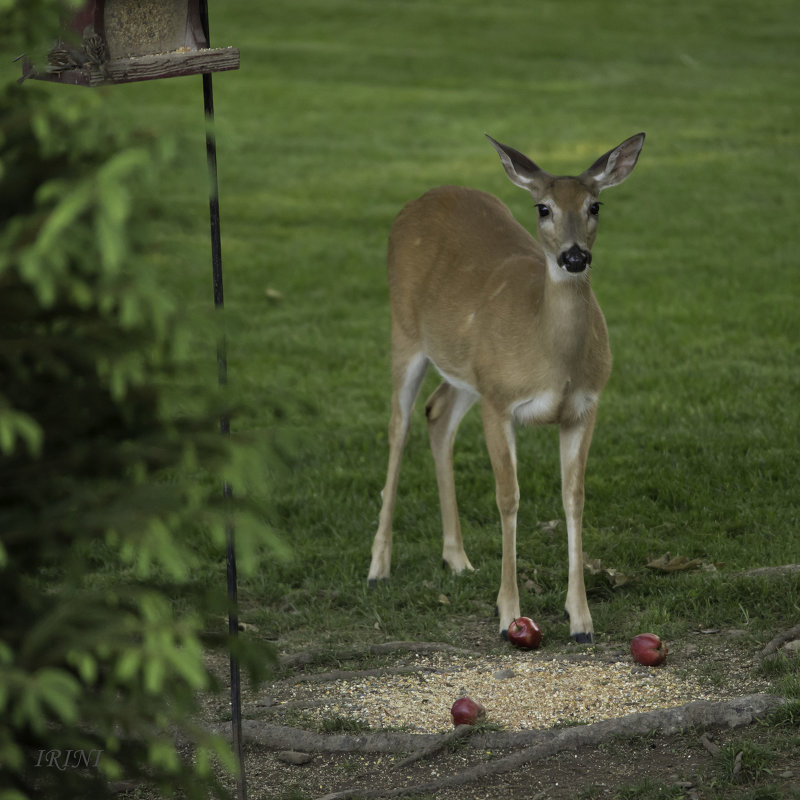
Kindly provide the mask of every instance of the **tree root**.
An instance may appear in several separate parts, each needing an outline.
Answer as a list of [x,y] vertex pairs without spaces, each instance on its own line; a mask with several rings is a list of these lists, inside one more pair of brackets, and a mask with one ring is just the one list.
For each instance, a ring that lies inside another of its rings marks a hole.
[[398,675],[418,673],[424,671],[432,671],[424,668],[407,666],[399,666],[395,667],[382,667],[357,670],[336,670],[318,673],[297,673],[288,678],[275,682],[274,687],[282,684],[313,683],[331,682],[339,680],[352,680],[367,677],[380,677],[388,675]]
[[736,574],[748,577],[754,577],[792,574],[796,572],[800,572],[800,564],[787,564],[783,565],[769,566],[749,569]]
[[[393,797],[437,791],[512,771],[529,762],[548,757],[564,750],[574,750],[582,746],[595,746],[613,737],[639,735],[659,731],[666,735],[689,728],[700,729],[713,726],[735,727],[748,724],[786,701],[773,695],[751,695],[731,701],[720,702],[698,701],[678,708],[634,714],[585,726],[566,729],[524,733],[533,744],[509,755],[430,782],[397,788],[349,789],[328,794],[317,800],[344,800],[351,798]],[[496,747],[497,733],[471,736],[470,743],[477,747]]]
[[[587,725],[562,729],[515,731],[484,731],[463,725],[446,734],[410,734],[386,731],[360,734],[324,734],[252,720],[243,720],[242,731],[245,739],[274,750],[326,753],[402,753],[411,751],[411,755],[397,763],[394,768],[399,769],[423,758],[429,758],[462,737],[470,747],[483,750],[513,750],[506,756],[479,764],[456,774],[422,784],[391,789],[384,786],[366,789],[354,788],[328,794],[318,800],[343,800],[350,798],[396,797],[409,794],[432,792],[512,771],[524,764],[551,756],[562,751],[598,745],[613,738],[650,734],[657,731],[666,736],[689,729],[701,731],[714,727],[739,727],[764,717],[786,702],[785,698],[767,694],[757,694],[726,701],[696,701],[679,707],[632,714]],[[211,726],[215,732],[230,737],[230,728],[227,722]]]
[[280,666],[305,666],[316,663],[326,663],[361,658],[366,656],[389,653],[397,651],[422,652],[442,652],[466,655],[481,655],[476,651],[443,643],[431,642],[394,641],[383,643],[349,647],[338,650],[327,650],[305,651],[288,655],[280,655],[279,660]]
[[[679,707],[631,714],[618,718],[566,729],[511,731],[472,731],[468,744],[475,749],[498,749],[551,747],[555,741],[558,745],[555,751],[585,744],[596,744],[610,737],[640,735],[659,730],[666,735],[690,728],[703,729],[716,726],[736,727],[748,724],[786,702],[776,695],[758,694],[726,701],[695,701]],[[395,753],[440,748],[452,734],[415,734],[386,731],[358,734],[326,734],[254,720],[245,720],[241,723],[244,739],[272,749],[327,753]],[[230,734],[228,723],[218,723],[211,727],[221,734]]]
[[[242,723],[242,732],[245,740],[257,743],[270,749],[325,753],[401,753],[436,745],[444,737],[440,734],[415,734],[386,731],[358,734],[324,734],[293,727],[277,725],[255,720],[244,719]],[[216,732],[222,735],[230,736],[230,723],[216,723],[210,727]]]
[[471,725],[463,724],[457,726],[450,732],[438,738],[437,742],[422,748],[401,761],[393,765],[393,769],[397,770],[405,767],[417,761],[432,757],[458,740],[466,738],[472,735],[475,731],[475,727]]
[[758,659],[763,659],[773,654],[784,644],[795,639],[800,638],[800,624],[791,628],[776,635],[764,648],[758,655]]

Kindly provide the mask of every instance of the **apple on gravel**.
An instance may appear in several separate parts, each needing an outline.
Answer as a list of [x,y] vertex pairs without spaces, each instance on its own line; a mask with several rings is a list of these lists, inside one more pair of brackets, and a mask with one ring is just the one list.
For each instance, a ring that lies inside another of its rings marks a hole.
[[632,638],[630,649],[631,655],[637,663],[647,666],[659,666],[665,661],[668,652],[668,648],[658,635],[651,633],[641,633]]
[[507,635],[508,639],[512,644],[521,649],[534,649],[538,648],[542,640],[542,633],[537,623],[527,617],[519,617],[511,622],[508,628]]
[[465,724],[472,725],[485,718],[486,710],[484,706],[480,703],[467,696],[456,699],[451,708],[451,713],[454,726]]

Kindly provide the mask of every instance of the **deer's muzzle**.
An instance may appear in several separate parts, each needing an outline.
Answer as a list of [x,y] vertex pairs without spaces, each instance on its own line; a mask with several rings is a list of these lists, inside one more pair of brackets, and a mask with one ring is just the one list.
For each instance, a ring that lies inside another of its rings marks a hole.
[[570,248],[558,255],[557,261],[558,265],[571,273],[579,273],[584,271],[591,263],[592,256],[590,252],[582,249],[576,243]]

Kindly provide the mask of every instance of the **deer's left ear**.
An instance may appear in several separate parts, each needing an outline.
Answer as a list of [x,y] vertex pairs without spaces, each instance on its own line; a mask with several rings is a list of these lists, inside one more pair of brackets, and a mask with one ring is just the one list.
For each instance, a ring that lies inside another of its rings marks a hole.
[[621,183],[629,176],[637,162],[645,137],[645,133],[639,133],[623,142],[615,148],[602,156],[590,167],[585,171],[581,177],[595,183],[598,191]]
[[525,155],[513,148],[498,142],[489,135],[485,134],[496,150],[502,162],[507,175],[512,182],[519,187],[530,191],[541,185],[544,181],[550,177],[545,171],[541,169]]

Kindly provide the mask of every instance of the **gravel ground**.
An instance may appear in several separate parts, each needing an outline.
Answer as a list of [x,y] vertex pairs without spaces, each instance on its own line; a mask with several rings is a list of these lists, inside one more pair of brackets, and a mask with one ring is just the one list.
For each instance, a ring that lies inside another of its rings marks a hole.
[[400,729],[416,733],[440,733],[452,729],[450,708],[455,699],[466,694],[484,705],[487,710],[486,723],[511,731],[590,723],[635,712],[674,707],[696,700],[722,700],[731,697],[730,693],[713,687],[683,670],[674,670],[668,665],[655,668],[640,667],[629,660],[614,660],[603,654],[590,654],[579,662],[543,657],[534,651],[527,653],[519,651],[503,656],[467,658],[448,654],[413,655],[406,659],[401,672],[378,675],[360,675],[318,683],[304,682],[300,677],[289,685],[274,710],[303,708],[303,717],[312,724],[334,719],[350,720],[375,729]]

